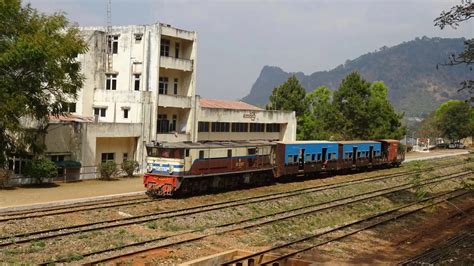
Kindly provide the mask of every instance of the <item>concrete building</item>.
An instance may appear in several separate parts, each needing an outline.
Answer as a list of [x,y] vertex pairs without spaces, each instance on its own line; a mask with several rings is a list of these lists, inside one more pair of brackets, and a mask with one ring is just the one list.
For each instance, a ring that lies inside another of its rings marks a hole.
[[276,111],[266,111],[251,105],[236,101],[201,99],[196,93],[197,36],[195,32],[178,29],[165,24],[158,23],[153,25],[119,26],[110,28],[102,27],[80,27],[81,33],[89,48],[87,53],[78,55],[77,59],[82,63],[82,72],[86,79],[76,101],[71,101],[67,106],[71,116],[53,119],[46,136],[47,154],[54,160],[76,160],[82,163],[82,178],[96,177],[96,166],[107,160],[113,160],[119,164],[128,159],[137,160],[142,166],[146,156],[144,145],[152,141],[163,142],[217,140],[240,140],[249,139],[296,140],[296,121],[294,112]]

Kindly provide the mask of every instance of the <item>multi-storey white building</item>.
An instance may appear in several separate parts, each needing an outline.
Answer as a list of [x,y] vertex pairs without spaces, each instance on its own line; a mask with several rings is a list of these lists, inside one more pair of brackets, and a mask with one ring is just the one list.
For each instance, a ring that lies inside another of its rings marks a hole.
[[106,160],[114,160],[119,164],[128,159],[134,159],[143,164],[146,155],[144,145],[152,141],[163,142],[212,140],[257,139],[294,140],[296,133],[296,121],[294,112],[278,111],[267,111],[241,102],[203,99],[196,97],[197,33],[174,28],[169,25],[156,23],[152,25],[101,27],[87,27],[79,29],[89,48],[86,54],[77,55],[82,65],[82,72],[86,79],[76,101],[67,105],[72,116],[53,119],[46,138],[47,154],[56,160],[70,159],[80,161],[83,167],[83,177],[91,176],[86,173],[95,173],[94,167]]

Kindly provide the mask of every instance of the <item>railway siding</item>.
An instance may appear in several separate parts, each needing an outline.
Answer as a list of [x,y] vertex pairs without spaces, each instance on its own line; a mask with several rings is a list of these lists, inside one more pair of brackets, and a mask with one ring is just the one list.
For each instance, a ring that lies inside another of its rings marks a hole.
[[[336,188],[339,185],[329,184],[335,188],[321,190],[315,189],[311,192],[302,192],[317,183],[331,183],[332,179],[322,180],[312,180],[299,183],[277,184],[280,190],[303,186],[301,193],[294,191],[282,197],[268,196],[254,202],[249,201],[241,205],[228,204],[221,208],[211,209],[204,212],[199,206],[194,213],[180,213],[175,210],[159,210],[162,214],[168,212],[169,217],[148,217],[144,220],[135,221],[136,217],[130,217],[130,224],[119,227],[112,227],[108,229],[92,230],[88,232],[81,230],[71,235],[66,234],[44,239],[26,239],[25,243],[12,243],[0,248],[0,261],[20,262],[14,258],[28,258],[28,261],[43,262],[54,260],[63,261],[78,261],[85,262],[98,258],[94,254],[98,251],[108,251],[100,256],[121,253],[127,250],[166,244],[173,243],[173,238],[167,238],[174,235],[174,241],[184,238],[198,238],[202,240],[190,246],[199,246],[201,242],[206,243],[211,240],[215,240],[212,235],[221,234],[237,234],[242,230],[248,230],[234,225],[225,225],[222,221],[240,221],[241,225],[245,225],[245,219],[251,224],[257,220],[274,219],[277,215],[292,212],[296,213],[298,208],[309,210],[308,203],[318,204],[345,196],[349,198],[357,194],[366,194],[376,189],[393,187],[403,181],[410,182],[409,178],[400,174],[399,176],[370,182],[362,182],[343,187]],[[365,203],[361,201],[353,208],[354,213],[362,210],[373,211],[379,208],[388,207],[387,203],[403,203],[403,197],[407,199],[415,193],[411,191],[404,196],[383,196],[378,200],[372,199]],[[439,189],[453,189],[460,185],[459,179],[455,177],[454,181],[445,181],[441,187],[435,185],[430,189],[430,193],[434,193]],[[442,167],[434,172],[438,175],[449,174],[472,166],[468,164],[454,167]],[[275,224],[271,222],[257,230],[250,229],[246,235],[251,239],[253,235],[263,232]],[[36,222],[46,219],[53,219],[60,215],[53,215],[49,217],[39,217],[11,222],[11,223]],[[294,217],[297,224],[304,224],[304,220],[311,216],[319,216],[308,213],[303,213]],[[142,207],[150,206],[156,213],[156,208],[151,207],[162,202],[141,203]],[[214,198],[224,198],[230,194],[236,195],[237,191],[222,194],[217,194]],[[136,208],[134,207],[112,207],[111,210],[129,212],[124,208]],[[380,172],[374,172],[366,174],[358,174],[360,180],[364,175],[375,176]],[[433,174],[425,174],[421,173],[422,179],[433,178]],[[85,215],[91,215],[96,211],[77,211]],[[239,243],[249,245],[257,242],[245,244],[245,240],[237,238]],[[47,236],[51,229],[45,231],[38,236]],[[179,199],[174,202],[183,203],[187,200]],[[249,195],[251,191],[241,191],[245,195]],[[12,226],[12,231],[4,236],[11,236],[14,231]],[[67,248],[71,243],[75,243],[74,248]],[[147,239],[149,243],[136,244]],[[105,208],[99,212],[107,212],[110,208]],[[257,191],[264,191],[266,188],[256,188]],[[323,216],[333,216],[330,211]],[[367,208],[371,205],[376,205],[375,209]],[[350,209],[340,206],[344,211]],[[62,215],[69,218],[70,213]],[[215,196],[209,195],[197,199]],[[26,233],[33,237],[31,231]],[[220,249],[227,246],[221,244]],[[420,168],[416,167],[409,170],[415,170]],[[261,234],[258,239],[264,239]],[[236,204],[240,197],[236,197]],[[48,254],[57,254],[52,257]],[[127,217],[120,219],[126,221]],[[0,243],[8,243],[7,240]],[[76,252],[81,249],[81,253]]]

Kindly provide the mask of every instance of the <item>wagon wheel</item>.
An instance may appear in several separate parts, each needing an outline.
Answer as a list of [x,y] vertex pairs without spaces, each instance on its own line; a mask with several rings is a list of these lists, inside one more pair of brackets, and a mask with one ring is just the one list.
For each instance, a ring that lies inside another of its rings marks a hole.
[[161,186],[160,190],[162,195],[165,196],[172,196],[174,189],[174,187],[170,184],[163,184],[165,185]]

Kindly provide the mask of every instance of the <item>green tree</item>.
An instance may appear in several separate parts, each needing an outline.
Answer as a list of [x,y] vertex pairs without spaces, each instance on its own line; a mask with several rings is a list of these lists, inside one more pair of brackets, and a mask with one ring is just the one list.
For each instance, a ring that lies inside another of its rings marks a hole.
[[337,113],[331,101],[332,92],[328,87],[322,86],[317,88],[312,92],[308,93],[305,98],[307,109],[300,120],[298,139],[310,140],[312,139],[327,140],[335,138],[335,130],[334,130]]
[[40,184],[43,183],[43,180],[49,178],[56,177],[58,173],[57,168],[55,163],[50,160],[46,159],[38,159],[30,162],[27,166],[25,171],[27,175],[33,178],[37,179]]
[[403,113],[400,114],[396,113],[388,98],[388,88],[382,81],[374,81],[370,87],[370,95],[367,102],[367,111],[369,115],[370,127],[369,138],[374,139],[386,138],[391,139],[401,139],[406,133],[406,128],[401,124],[401,120],[403,117]]
[[267,110],[280,110],[295,111],[298,118],[303,115],[306,110],[305,101],[304,101],[306,93],[305,89],[299,82],[297,78],[293,75],[294,76],[289,77],[287,81],[281,85],[275,88],[269,98],[270,102],[266,107]]
[[339,131],[344,139],[366,139],[370,134],[370,115],[367,109],[367,105],[370,95],[370,83],[362,78],[358,72],[352,72],[343,79],[338,89],[334,93],[333,105],[340,114],[338,118]]
[[34,145],[37,139],[25,125],[24,119],[34,120],[44,129],[49,116],[62,114],[62,106],[65,102],[74,100],[77,95],[77,90],[81,88],[83,83],[83,77],[80,73],[80,64],[75,58],[78,54],[86,52],[86,44],[79,35],[77,28],[71,26],[63,14],[57,13],[50,16],[40,13],[28,4],[22,5],[20,0],[0,0],[0,115],[0,166],[4,166],[8,157],[13,154],[20,154],[28,149],[34,152],[39,152],[42,145]]
[[406,128],[400,123],[404,115],[396,113],[388,98],[388,89],[384,83],[380,81],[371,83],[363,79],[358,72],[353,72],[346,77],[341,83],[340,87],[334,92],[333,103],[333,115],[330,120],[334,122],[334,130],[339,133],[341,139],[375,139],[382,138],[401,139],[406,133]]
[[[434,19],[435,25],[443,29],[447,26],[451,26],[453,28],[457,28],[461,22],[465,22],[474,17],[474,3],[469,0],[462,0],[461,4],[456,5],[452,7],[450,11],[443,11],[438,18]],[[449,57],[448,62],[442,65],[460,65],[458,64],[472,65],[474,62],[474,39],[469,39],[465,41],[465,50],[458,54],[453,54]],[[468,90],[471,96],[471,102],[474,102],[474,80],[466,80],[461,83],[462,86],[460,90]],[[472,70],[472,66],[470,69]]]
[[468,137],[473,135],[474,131],[474,111],[467,102],[458,100],[450,100],[440,105],[440,106],[435,112],[435,116],[437,124],[442,136],[453,141]]

